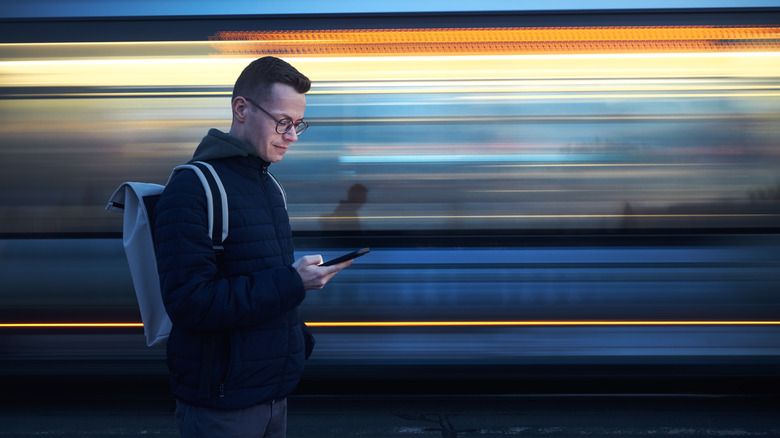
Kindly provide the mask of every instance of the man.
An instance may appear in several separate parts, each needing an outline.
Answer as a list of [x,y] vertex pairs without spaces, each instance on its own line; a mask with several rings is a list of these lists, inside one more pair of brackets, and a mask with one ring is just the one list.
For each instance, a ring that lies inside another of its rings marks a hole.
[[338,272],[352,262],[323,268],[321,255],[308,255],[294,261],[292,234],[282,191],[268,171],[269,164],[279,162],[308,124],[303,120],[310,80],[285,61],[272,57],[263,57],[249,64],[240,75],[234,87],[232,102],[232,124],[228,135],[213,128],[196,149],[192,160],[208,161],[218,173],[227,193],[229,217],[229,235],[220,254],[216,254],[208,231],[207,202],[202,186],[194,172],[182,170],[172,178],[159,200],[155,214],[155,245],[164,304],[173,324],[167,347],[172,391],[177,398],[176,416],[183,437],[284,437],[286,433],[286,397],[294,390],[301,376],[304,362],[314,343],[297,311],[307,290],[320,289]]

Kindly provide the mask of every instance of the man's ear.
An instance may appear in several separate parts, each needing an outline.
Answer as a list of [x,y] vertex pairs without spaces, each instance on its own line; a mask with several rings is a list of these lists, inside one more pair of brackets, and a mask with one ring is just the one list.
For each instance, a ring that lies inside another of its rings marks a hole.
[[245,119],[248,108],[248,103],[242,96],[238,96],[232,100],[232,105],[233,119],[239,122],[243,123]]

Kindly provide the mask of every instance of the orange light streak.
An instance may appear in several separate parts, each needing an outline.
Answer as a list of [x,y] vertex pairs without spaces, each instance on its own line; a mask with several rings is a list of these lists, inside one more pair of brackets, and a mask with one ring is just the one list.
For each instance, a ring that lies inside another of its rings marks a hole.
[[[562,321],[351,321],[329,322],[305,322],[310,327],[435,327],[506,326],[671,326],[675,325],[692,326],[714,325],[729,326],[753,326],[780,325],[780,321],[718,321],[714,320],[698,321],[686,321],[682,320],[666,321],[596,320],[592,321],[584,320],[577,320],[567,321]],[[0,328],[143,328],[143,323],[135,323],[0,323]]]
[[139,322],[135,323],[80,323],[75,323],[0,323],[0,328],[124,328],[143,327],[143,324]]
[[255,56],[266,54],[288,57],[311,56],[339,56],[344,57],[378,55],[387,56],[450,55],[625,53],[672,53],[695,52],[773,51],[780,48],[780,28],[768,26],[711,26],[616,26],[505,28],[425,28],[403,29],[355,29],[268,31],[223,31],[209,37],[212,45],[221,55],[240,56]]

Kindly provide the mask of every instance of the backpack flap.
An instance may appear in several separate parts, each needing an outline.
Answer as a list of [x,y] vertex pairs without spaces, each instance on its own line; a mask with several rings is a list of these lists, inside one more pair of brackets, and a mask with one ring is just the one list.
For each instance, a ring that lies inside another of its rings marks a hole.
[[120,212],[124,212],[125,206],[125,190],[127,185],[133,183],[127,183],[127,182],[120,185],[111,196],[105,208],[107,210]]

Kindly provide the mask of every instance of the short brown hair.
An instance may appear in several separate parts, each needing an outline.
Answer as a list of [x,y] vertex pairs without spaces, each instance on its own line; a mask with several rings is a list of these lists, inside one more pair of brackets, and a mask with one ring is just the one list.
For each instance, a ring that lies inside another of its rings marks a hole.
[[303,94],[309,91],[311,86],[311,81],[294,67],[285,61],[275,57],[269,56],[265,56],[254,61],[247,66],[242,72],[238,78],[234,86],[232,99],[241,96],[251,97],[262,101],[267,98],[271,87],[274,83],[282,83],[291,86],[299,93]]

